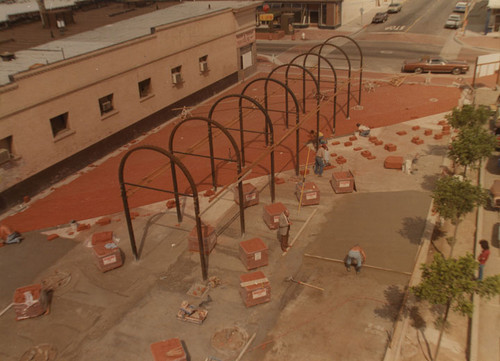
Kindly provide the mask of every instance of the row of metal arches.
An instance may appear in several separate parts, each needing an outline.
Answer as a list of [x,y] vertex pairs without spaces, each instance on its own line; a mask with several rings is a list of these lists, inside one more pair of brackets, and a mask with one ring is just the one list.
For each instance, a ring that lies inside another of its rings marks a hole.
[[[348,67],[348,82],[346,112],[347,119],[349,117],[350,99],[355,98],[351,92],[352,65],[348,55],[342,48],[329,42],[337,38],[342,38],[354,44],[359,53],[359,85],[358,105],[361,100],[362,68],[363,57],[360,46],[352,39],[346,36],[338,35],[328,39],[322,44],[315,46],[305,53],[297,55],[289,64],[284,64],[275,68],[264,78],[258,78],[251,81],[244,87],[240,94],[232,94],[221,97],[212,106],[209,111],[208,117],[190,117],[181,121],[175,125],[169,137],[167,150],[157,146],[146,145],[133,148],[126,153],[121,160],[119,167],[119,180],[121,194],[132,251],[136,260],[139,259],[126,187],[137,187],[174,195],[178,223],[182,222],[182,217],[180,197],[189,197],[193,198],[195,226],[198,240],[201,267],[203,280],[207,280],[207,256],[204,247],[198,189],[188,168],[176,154],[188,154],[192,156],[208,158],[210,162],[212,186],[217,191],[217,176],[215,161],[224,162],[236,162],[237,175],[233,183],[237,183],[241,237],[245,232],[245,225],[243,191],[243,180],[254,165],[245,168],[245,135],[247,131],[244,126],[243,101],[251,102],[253,108],[260,112],[264,119],[264,132],[258,132],[264,135],[266,148],[262,154],[270,156],[270,189],[271,201],[275,203],[275,169],[274,150],[276,145],[273,124],[269,115],[272,110],[269,106],[268,87],[269,83],[276,84],[285,91],[285,126],[289,130],[289,113],[295,113],[295,124],[286,137],[295,131],[296,145],[295,174],[299,176],[299,156],[300,142],[299,138],[300,120],[300,108],[306,115],[306,75],[312,80],[316,95],[316,134],[319,134],[319,129],[321,102],[321,61],[325,62],[332,73],[334,78],[333,117],[332,129],[335,129],[337,108],[337,74],[335,68],[329,59],[321,54],[323,49],[332,48],[336,49],[345,57]],[[139,151],[148,151],[155,152],[166,158],[170,165],[173,190],[159,188],[148,186],[142,183],[126,182],[124,174],[127,162],[131,155]],[[209,149],[209,155],[201,154],[187,153],[174,149],[174,140],[181,126],[194,121],[201,121],[206,123]],[[212,119],[217,108],[225,100],[231,98],[238,98],[238,122],[239,128],[229,128]],[[214,128],[220,131],[223,136],[230,142],[235,158],[214,156],[213,132]],[[302,71],[302,107],[289,85],[291,68],[297,68]],[[264,105],[246,94],[252,85],[259,82],[264,82]],[[179,190],[177,170],[181,171],[189,184],[189,190],[183,193]],[[309,57],[317,57],[317,77],[306,66]],[[285,82],[272,78],[278,71],[285,68]],[[230,131],[239,131],[240,148]],[[289,111],[289,96],[294,106],[294,111]],[[295,63],[303,57],[302,65]]]

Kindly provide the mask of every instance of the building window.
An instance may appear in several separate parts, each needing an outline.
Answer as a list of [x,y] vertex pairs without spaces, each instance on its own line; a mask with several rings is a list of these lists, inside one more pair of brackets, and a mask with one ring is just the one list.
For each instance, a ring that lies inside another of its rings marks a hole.
[[146,97],[151,94],[152,90],[151,85],[151,79],[149,78],[138,83],[139,92],[140,98],[142,98]]
[[105,114],[113,110],[114,109],[113,104],[113,94],[110,94],[106,96],[99,99],[99,104],[101,115]]
[[12,149],[12,136],[8,136],[8,137],[1,139],[0,140],[0,164],[6,163],[7,162],[11,159]]
[[177,66],[177,67],[171,69],[172,83],[175,85],[181,84],[183,82],[181,74],[181,66]]
[[66,130],[68,130],[68,112],[67,112],[50,119],[50,121],[52,132],[54,137],[56,137]]
[[208,62],[207,64],[208,55],[206,55],[204,56],[199,58],[199,68],[201,73],[209,72],[208,71]]

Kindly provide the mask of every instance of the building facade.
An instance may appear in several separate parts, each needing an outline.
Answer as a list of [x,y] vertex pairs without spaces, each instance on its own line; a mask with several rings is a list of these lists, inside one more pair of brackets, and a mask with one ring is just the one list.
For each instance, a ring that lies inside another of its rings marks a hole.
[[2,62],[0,68],[0,209],[10,206],[25,195],[36,194],[48,179],[69,174],[97,159],[105,152],[124,144],[145,130],[151,129],[177,114],[173,109],[192,104],[208,97],[254,72],[256,68],[255,27],[255,11],[261,2],[239,1],[221,1],[212,3],[202,2],[185,3],[93,30],[14,54],[12,59]]

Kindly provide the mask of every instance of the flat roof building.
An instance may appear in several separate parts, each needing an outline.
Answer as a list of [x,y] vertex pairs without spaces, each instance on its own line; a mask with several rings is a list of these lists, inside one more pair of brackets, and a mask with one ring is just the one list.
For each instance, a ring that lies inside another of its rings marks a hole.
[[93,161],[90,155],[102,153],[127,142],[140,132],[158,125],[174,115],[173,108],[199,101],[251,74],[256,70],[255,27],[256,8],[263,2],[243,1],[217,1],[213,2],[187,2],[92,30],[14,53],[10,58],[0,63],[0,208],[11,205],[14,200],[38,191],[41,184],[49,177],[78,169]]

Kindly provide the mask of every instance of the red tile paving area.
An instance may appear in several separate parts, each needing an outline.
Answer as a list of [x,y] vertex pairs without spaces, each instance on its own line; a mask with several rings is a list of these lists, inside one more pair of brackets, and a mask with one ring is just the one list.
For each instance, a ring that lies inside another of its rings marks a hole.
[[[24,211],[6,218],[2,222],[21,232],[36,230],[67,224],[72,220],[80,221],[123,212],[118,176],[119,163],[127,150],[140,145],[155,145],[167,149],[168,137],[174,126],[180,120],[174,120],[141,140],[127,146],[119,153],[110,157],[97,166],[88,168],[72,181],[59,187],[42,199],[32,201]],[[406,84],[396,87],[380,81],[373,91],[362,91],[361,107],[357,106],[358,90],[353,86],[353,95],[351,101],[350,119],[346,119],[345,110],[337,109],[336,137],[352,133],[356,128],[355,124],[360,121],[374,128],[398,123],[450,110],[459,103],[460,89],[455,87],[417,84]],[[138,151],[133,153],[127,161],[124,174],[126,181],[164,189],[171,189],[170,169],[165,158],[158,153],[149,151]],[[283,141],[275,150],[275,172],[294,169],[295,163],[294,149],[296,140],[294,131],[287,139],[282,139],[286,133],[284,110],[284,94],[280,86],[272,86],[268,89],[270,114],[275,133],[275,142]],[[175,143],[175,149],[190,152],[207,154],[206,123],[192,121],[179,128]],[[312,94],[312,87],[308,85],[306,93],[306,114],[300,114],[300,120],[304,122],[299,129],[300,165],[306,164],[307,149],[306,144],[308,130],[315,128],[316,116],[314,109],[316,102]],[[211,173],[207,158],[179,155],[187,165],[197,184],[199,193],[211,188]],[[231,98],[217,107],[212,118],[228,127],[237,128],[238,98]],[[173,195],[142,189],[134,189],[129,198],[130,207],[135,207],[161,201],[165,201]],[[246,166],[252,163],[262,154],[265,144],[263,134],[245,133]],[[216,165],[218,185],[231,184],[236,178],[236,164],[219,161]],[[247,129],[262,131],[265,127],[262,114],[253,109],[252,104],[246,103],[244,122]],[[332,97],[329,97],[321,106],[320,127],[326,137],[332,137]],[[215,145],[215,152],[218,157],[229,157],[230,142],[218,135]],[[270,173],[270,156],[265,156],[248,179]],[[262,84],[254,83],[247,90],[246,94],[262,101],[264,92]],[[208,110],[217,97],[193,110],[193,116],[208,116]],[[252,78],[238,85],[220,95],[239,94]],[[181,192],[191,193],[183,175],[178,171]],[[291,82],[290,86],[301,100],[300,82]],[[346,92],[344,87],[337,98],[345,104]],[[291,125],[295,124],[296,113],[292,112],[289,121]],[[235,137],[237,132],[232,129],[232,133]],[[192,145],[199,144],[198,148]]]

